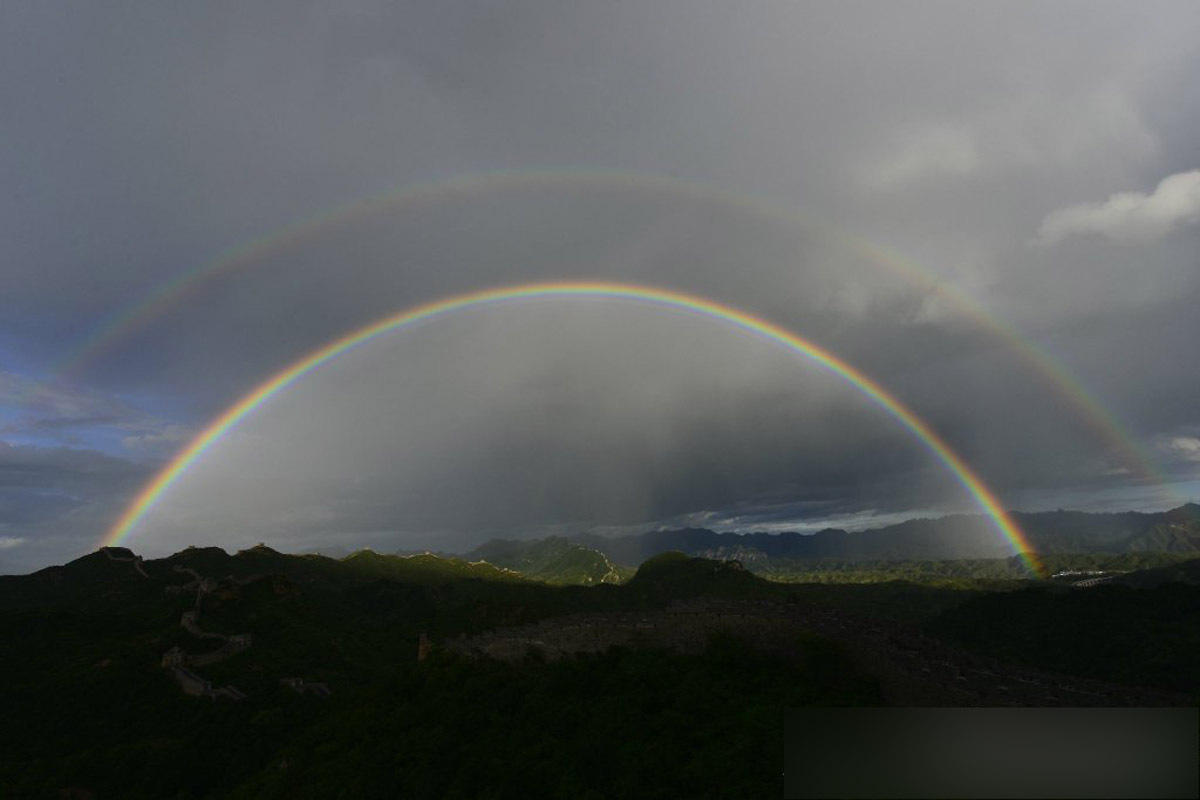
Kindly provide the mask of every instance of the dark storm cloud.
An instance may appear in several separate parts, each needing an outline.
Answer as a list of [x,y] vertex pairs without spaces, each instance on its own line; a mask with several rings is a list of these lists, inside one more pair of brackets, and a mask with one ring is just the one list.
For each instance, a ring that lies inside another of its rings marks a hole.
[[[1182,483],[1195,478],[1194,342],[1200,337],[1193,194],[1200,10],[1193,3],[1089,4],[336,3],[86,7],[7,2],[0,26],[0,181],[0,353],[3,436],[52,453],[104,451],[115,476],[127,462],[160,460],[204,421],[289,360],[379,315],[445,294],[528,280],[603,277],[679,287],[759,312],[819,342],[879,379],[947,437],[1011,503],[1055,504],[1056,492],[1096,502],[1141,479],[1079,411],[1011,348],[948,303],[810,225],[789,226],[729,203],[631,186],[529,186],[453,195],[321,231],[202,286],[90,362],[70,389],[42,380],[107,322],[157,286],[235,245],[340,204],[417,181],[486,170],[570,166],[664,173],[764,197],[892,248],[982,304],[1064,363]],[[737,526],[963,506],[961,492],[911,436],[844,387],[716,331],[620,311],[580,321],[574,308],[525,322],[437,322],[408,344],[369,349],[381,361],[350,370],[341,386],[319,375],[282,399],[245,424],[215,465],[164,501],[159,522],[182,537],[215,539],[243,528],[297,542],[427,532],[468,538],[471,531],[556,525],[625,525],[704,517]],[[37,489],[16,482],[4,537],[23,538],[71,501],[68,529],[82,531],[129,495],[131,484],[68,492],[69,476],[46,470]],[[265,469],[245,498],[228,478]]]

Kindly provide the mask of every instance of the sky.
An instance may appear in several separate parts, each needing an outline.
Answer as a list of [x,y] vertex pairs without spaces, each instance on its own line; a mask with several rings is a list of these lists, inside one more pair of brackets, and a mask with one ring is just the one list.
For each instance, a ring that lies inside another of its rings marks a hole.
[[[614,280],[689,292],[762,316],[826,348],[875,379],[940,434],[1010,509],[1160,510],[1200,497],[1200,144],[1200,6],[1191,2],[986,3],[424,2],[89,4],[10,0],[0,13],[0,572],[25,572],[93,551],[134,496],[206,424],[272,374],[327,342],[389,313],[458,293],[535,281]],[[326,364],[258,408],[186,471],[132,531],[129,546],[159,556],[192,544],[325,551],[465,548],[489,538],[700,525],[720,530],[865,529],[908,517],[977,510],[952,474],[911,433],[838,375],[725,324],[646,305],[594,299],[538,300],[462,311],[376,340]]]

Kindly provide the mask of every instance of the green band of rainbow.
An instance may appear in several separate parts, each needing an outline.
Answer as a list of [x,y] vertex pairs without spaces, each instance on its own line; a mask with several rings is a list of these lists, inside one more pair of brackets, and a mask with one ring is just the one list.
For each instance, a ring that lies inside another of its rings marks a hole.
[[108,532],[101,545],[110,546],[120,543],[173,483],[194,463],[211,445],[264,402],[311,371],[356,346],[399,328],[470,307],[533,298],[597,297],[648,302],[720,320],[810,358],[837,375],[844,378],[914,433],[951,471],[1036,575],[1044,574],[1038,558],[1018,525],[1003,509],[996,496],[943,439],[905,405],[868,376],[830,352],[769,321],[698,296],[630,284],[599,282],[556,282],[511,286],[458,295],[408,309],[358,329],[325,345],[272,376],[210,423],[145,486]]

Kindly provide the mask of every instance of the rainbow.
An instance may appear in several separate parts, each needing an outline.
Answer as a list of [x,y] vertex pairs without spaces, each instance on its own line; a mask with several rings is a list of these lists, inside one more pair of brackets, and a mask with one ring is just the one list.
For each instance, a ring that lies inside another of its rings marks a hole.
[[123,339],[201,289],[208,281],[247,267],[322,233],[368,215],[392,212],[499,191],[578,186],[599,189],[631,189],[718,203],[789,226],[798,224],[821,233],[856,254],[899,275],[923,291],[945,302],[957,312],[1013,348],[1030,368],[1079,410],[1083,419],[1142,482],[1164,486],[1170,482],[1149,454],[1061,363],[965,294],[939,280],[936,275],[900,254],[863,239],[850,236],[831,225],[804,217],[788,205],[667,176],[611,170],[556,169],[485,172],[408,185],[396,191],[357,201],[309,217],[230,250],[177,275],[135,303],[112,314],[91,335],[50,369],[49,381],[69,380]]
[[600,282],[551,282],[502,287],[453,296],[404,310],[358,329],[328,343],[268,378],[209,424],[144,487],[109,530],[100,546],[114,546],[126,538],[158,500],[214,443],[265,402],[307,374],[344,353],[389,332],[469,308],[537,298],[591,297],[642,302],[714,319],[805,356],[848,381],[910,430],[952,473],[1037,576],[1045,575],[1039,560],[1019,526],[1002,507],[994,493],[931,427],[870,377],[827,350],[767,320],[705,298],[663,289],[629,284]]

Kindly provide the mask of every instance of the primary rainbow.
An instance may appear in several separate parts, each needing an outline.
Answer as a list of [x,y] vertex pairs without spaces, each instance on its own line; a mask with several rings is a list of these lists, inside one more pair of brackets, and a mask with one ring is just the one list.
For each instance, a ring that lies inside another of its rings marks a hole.
[[165,492],[209,447],[259,406],[309,372],[349,350],[383,334],[465,308],[533,298],[595,297],[646,302],[719,320],[808,357],[849,382],[907,427],[932,453],[946,465],[1037,576],[1045,574],[1039,560],[1017,523],[1005,512],[995,494],[934,430],[878,383],[831,352],[767,320],[705,298],[674,291],[630,284],[605,282],[545,282],[497,288],[458,295],[410,308],[358,329],[323,346],[267,379],[208,425],[144,487],[105,536],[101,546],[119,545]]

